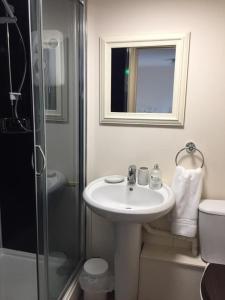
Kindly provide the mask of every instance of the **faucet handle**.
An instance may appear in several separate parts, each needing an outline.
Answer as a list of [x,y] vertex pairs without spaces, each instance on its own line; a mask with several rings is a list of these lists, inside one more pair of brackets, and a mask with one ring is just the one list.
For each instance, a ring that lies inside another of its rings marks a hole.
[[134,185],[136,182],[136,165],[130,165],[128,169],[128,176],[127,181],[128,179],[128,184]]
[[131,171],[132,173],[136,172],[136,165],[130,165],[128,169],[129,174]]

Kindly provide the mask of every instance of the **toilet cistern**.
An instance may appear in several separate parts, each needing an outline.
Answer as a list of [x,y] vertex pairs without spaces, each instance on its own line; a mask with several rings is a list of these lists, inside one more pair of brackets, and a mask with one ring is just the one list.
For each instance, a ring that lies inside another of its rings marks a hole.
[[128,169],[128,174],[127,181],[128,185],[134,185],[136,182],[136,166],[134,165],[130,165]]

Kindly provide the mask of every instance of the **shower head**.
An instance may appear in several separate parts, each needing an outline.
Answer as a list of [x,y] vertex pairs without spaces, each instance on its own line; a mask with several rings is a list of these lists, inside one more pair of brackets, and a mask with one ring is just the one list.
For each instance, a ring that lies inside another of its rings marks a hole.
[[11,18],[15,18],[13,10],[15,9],[10,5],[9,4],[6,0],[1,0],[4,6],[6,11]]

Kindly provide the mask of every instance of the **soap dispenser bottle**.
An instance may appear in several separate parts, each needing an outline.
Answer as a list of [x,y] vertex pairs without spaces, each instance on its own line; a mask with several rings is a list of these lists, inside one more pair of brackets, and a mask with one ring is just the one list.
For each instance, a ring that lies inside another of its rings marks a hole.
[[160,172],[159,165],[157,164],[155,164],[153,169],[151,170],[150,175],[150,188],[154,190],[159,189],[162,187],[161,170]]

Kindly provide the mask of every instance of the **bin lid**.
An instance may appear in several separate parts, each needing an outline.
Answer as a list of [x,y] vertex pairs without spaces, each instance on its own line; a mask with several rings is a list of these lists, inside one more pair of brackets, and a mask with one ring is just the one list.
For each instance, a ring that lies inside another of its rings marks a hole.
[[101,276],[105,274],[108,270],[108,264],[104,259],[98,258],[94,258],[87,260],[84,265],[84,271],[88,274],[92,276]]
[[202,201],[199,206],[199,211],[202,212],[210,214],[217,215],[225,216],[225,200],[211,200],[207,199],[207,200]]

